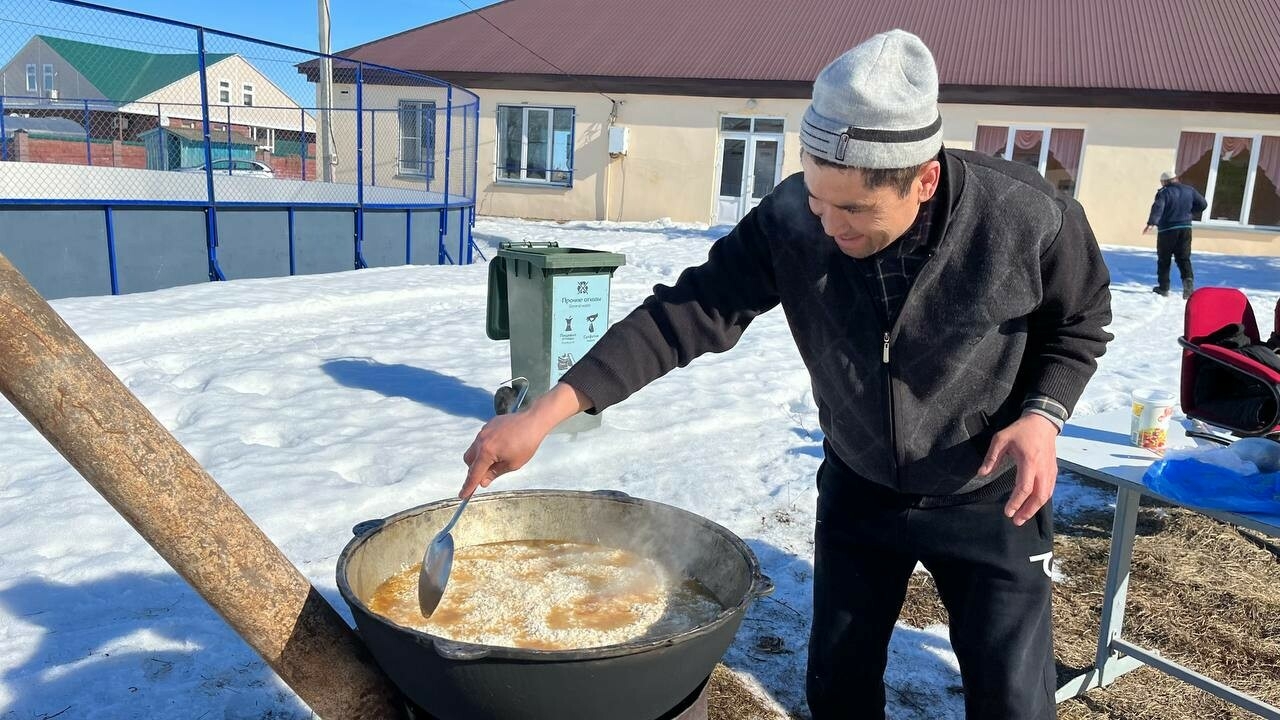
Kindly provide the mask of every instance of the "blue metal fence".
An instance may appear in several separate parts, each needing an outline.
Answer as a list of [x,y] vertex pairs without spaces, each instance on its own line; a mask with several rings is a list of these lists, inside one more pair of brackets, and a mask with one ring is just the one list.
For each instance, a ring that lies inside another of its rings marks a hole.
[[[228,279],[219,261],[221,210],[279,211],[281,228],[287,228],[288,273],[301,272],[296,255],[310,246],[294,235],[318,224],[297,222],[303,211],[351,213],[351,268],[372,267],[380,262],[366,257],[367,213],[403,213],[404,262],[468,263],[472,261],[479,104],[474,93],[418,73],[329,56],[258,39],[75,0],[0,0],[0,193],[0,212],[68,207],[98,209],[104,222],[112,292],[123,292],[116,276],[118,244],[113,208],[184,209],[203,213],[209,280]],[[425,233],[417,215],[434,218],[435,233]]]

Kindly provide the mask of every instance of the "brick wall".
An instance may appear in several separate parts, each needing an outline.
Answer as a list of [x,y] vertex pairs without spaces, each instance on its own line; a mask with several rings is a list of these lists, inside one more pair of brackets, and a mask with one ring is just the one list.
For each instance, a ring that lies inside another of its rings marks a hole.
[[[79,165],[89,165],[85,141],[33,138],[23,130],[15,133],[6,150],[5,158],[13,161]],[[141,145],[125,143],[118,141],[95,141],[90,145],[92,166],[100,166],[145,169],[147,165],[146,148]],[[317,171],[313,143],[309,147],[312,156],[307,157],[304,177],[302,157],[291,155],[278,156],[265,151],[259,151],[257,159],[271,167],[277,178],[315,180]]]
[[305,179],[303,172],[303,161],[301,157],[296,155],[277,155],[264,151],[258,151],[257,160],[271,167],[276,178],[300,180],[300,179],[317,180],[316,174],[317,170],[314,154],[314,143],[309,146],[309,155],[306,159],[305,172]]
[[13,134],[12,142],[6,154],[7,159],[28,162],[134,168],[145,169],[147,164],[145,147],[116,141],[94,141],[87,147],[84,141],[41,138],[33,138],[24,130]]

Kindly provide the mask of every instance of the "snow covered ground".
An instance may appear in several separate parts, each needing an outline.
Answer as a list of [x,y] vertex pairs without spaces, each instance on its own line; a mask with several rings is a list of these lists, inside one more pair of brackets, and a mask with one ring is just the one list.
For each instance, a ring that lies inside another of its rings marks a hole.
[[[486,266],[410,267],[190,286],[137,295],[59,300],[54,307],[348,619],[335,585],[334,565],[353,524],[456,494],[465,472],[460,456],[491,411],[491,393],[510,376],[507,345],[485,337]],[[73,718],[306,718],[310,713],[264,664],[7,402],[0,405],[0,719]],[[494,488],[612,488],[689,509],[723,524],[749,542],[778,591],[753,607],[725,662],[785,710],[800,711],[811,586],[811,536],[821,436],[808,380],[779,311],[759,317],[733,352],[702,358],[605,413],[602,428],[574,436],[552,436],[529,467],[500,480]],[[1076,412],[1082,416],[1122,407],[1135,386],[1176,387],[1183,302],[1153,296],[1154,253],[1138,249],[1106,248],[1113,284],[1116,338]],[[711,242],[725,229],[670,224],[550,223],[481,219],[476,240],[490,257],[499,239],[538,240],[625,253],[628,261],[614,276],[611,317],[618,320],[658,282],[671,282],[683,267],[702,261]],[[900,626],[893,639],[888,684],[936,695],[928,719],[962,718],[957,667],[943,625],[921,630]],[[1239,286],[1251,296],[1266,334],[1280,289],[1280,259],[1196,254],[1199,284]],[[1059,512],[1108,505],[1110,497],[1062,477],[1056,500]],[[891,718],[926,718],[890,693]],[[781,637],[784,653],[763,653],[755,647],[762,635]]]

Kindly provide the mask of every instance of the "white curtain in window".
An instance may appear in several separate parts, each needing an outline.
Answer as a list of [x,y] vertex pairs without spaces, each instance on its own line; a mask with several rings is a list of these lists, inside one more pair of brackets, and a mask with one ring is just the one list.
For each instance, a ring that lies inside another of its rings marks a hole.
[[1264,136],[1259,144],[1257,155],[1257,166],[1249,219],[1249,224],[1270,227],[1280,226],[1280,137]]
[[975,151],[989,155],[995,155],[1003,152],[1007,144],[1008,128],[1004,126],[988,126],[978,125],[975,143]]
[[1252,138],[1223,136],[1221,150],[1221,159],[1229,161],[1241,154],[1247,155],[1251,152]]
[[1279,188],[1280,186],[1280,137],[1264,136],[1261,143],[1258,161],[1258,167],[1261,172],[1265,173],[1268,179]]
[[1049,152],[1063,167],[1073,180],[1077,179],[1080,159],[1083,143],[1084,130],[1079,129],[1052,129],[1050,133],[1050,143]]
[[1215,138],[1214,133],[1192,132],[1181,132],[1177,154],[1175,172],[1180,175],[1184,173],[1202,159],[1204,155],[1212,151]]
[[1027,150],[1035,147],[1041,143],[1043,138],[1043,132],[1040,130],[1018,130],[1015,135],[1014,142],[1014,147],[1017,149]]

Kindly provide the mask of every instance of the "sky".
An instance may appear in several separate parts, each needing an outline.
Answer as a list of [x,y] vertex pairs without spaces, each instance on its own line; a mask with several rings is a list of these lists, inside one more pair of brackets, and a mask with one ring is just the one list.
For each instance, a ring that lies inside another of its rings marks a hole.
[[[116,0],[101,3],[110,7],[157,16],[309,50],[318,50],[318,0],[223,0],[206,3],[176,3],[169,0]],[[335,52],[416,27],[494,4],[498,0],[330,0],[330,19],[332,35],[332,48]]]
[[[152,53],[196,53],[195,33],[183,27],[45,0],[0,0],[0,67],[7,63],[34,35],[46,35]],[[311,0],[227,0],[211,3],[177,3],[164,0],[115,0],[106,6],[310,51],[319,49],[317,1]],[[351,47],[494,4],[494,0],[330,0],[331,51],[336,54]],[[305,108],[315,105],[315,90],[296,69],[298,64],[311,58],[307,55],[208,33],[205,46],[208,53],[236,53],[244,57]],[[505,29],[519,38],[519,28]]]
[[[356,523],[456,496],[466,471],[460,456],[492,412],[492,392],[511,376],[508,344],[485,337],[486,263],[467,266],[383,268],[322,275],[212,283],[130,295],[62,299],[52,305],[349,623],[351,612],[336,590],[336,562]],[[304,720],[309,712],[260,659],[6,401],[0,403],[0,705],[0,718],[150,719],[163,717]],[[724,662],[777,709],[800,713],[812,583],[812,530],[822,435],[808,379],[780,310],[757,317],[736,348],[675,371],[603,414],[601,427],[574,435],[552,435],[529,465],[495,482],[492,491],[540,488],[617,491],[681,507],[721,524],[744,539],[778,587],[774,594],[753,604]],[[1183,301],[1150,292],[1156,259],[1150,249],[1104,248],[1112,279],[1115,338],[1076,410],[1080,417],[1124,409],[1135,387],[1177,388]],[[683,267],[703,261],[713,239],[726,229],[666,223],[549,223],[480,218],[475,237],[489,258],[500,240],[545,240],[626,254],[612,285],[610,318],[619,320],[658,283],[671,283]],[[887,679],[892,720],[961,720],[957,661],[942,624],[922,629],[899,625],[893,636]],[[1280,259],[1195,254],[1199,283],[1241,287],[1254,303],[1265,337],[1280,290]],[[1111,507],[1114,497],[1062,475],[1055,494],[1056,513]],[[767,637],[781,638],[780,653],[760,653],[756,647]],[[1070,580],[1070,565],[1054,568],[1057,581]]]

